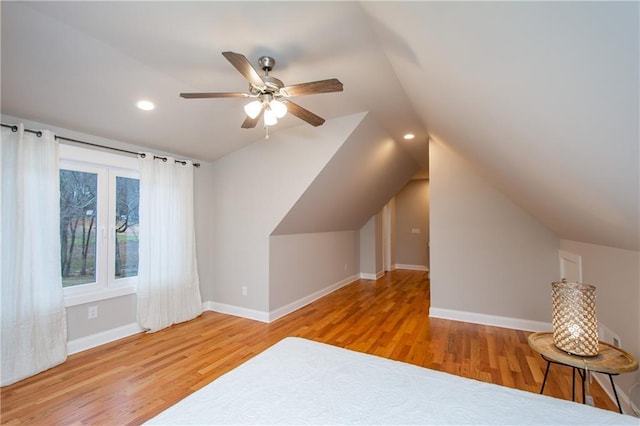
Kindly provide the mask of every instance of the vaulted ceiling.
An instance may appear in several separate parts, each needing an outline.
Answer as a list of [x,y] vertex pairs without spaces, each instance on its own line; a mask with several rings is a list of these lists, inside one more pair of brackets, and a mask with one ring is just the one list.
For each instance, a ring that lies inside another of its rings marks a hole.
[[[244,54],[257,66],[257,57],[268,54],[278,62],[271,74],[290,84],[336,77],[344,83],[344,92],[300,97],[294,101],[326,119],[366,111],[426,169],[429,136],[447,144],[471,161],[482,175],[562,238],[636,250],[640,250],[639,105],[639,3],[633,2],[137,2],[2,2],[2,113],[211,162],[264,136],[264,129],[241,130],[243,99],[184,100],[177,96],[182,91],[247,91],[247,83],[220,53],[229,50]],[[271,132],[304,124],[299,119],[287,115]],[[158,105],[152,113],[138,110],[134,103],[145,97]],[[410,131],[419,137],[408,143],[400,137]]]

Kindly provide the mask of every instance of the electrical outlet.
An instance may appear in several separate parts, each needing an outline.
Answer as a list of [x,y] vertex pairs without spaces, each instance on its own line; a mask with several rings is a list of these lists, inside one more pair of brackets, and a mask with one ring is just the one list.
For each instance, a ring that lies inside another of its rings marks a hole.
[[622,343],[620,337],[605,325],[600,322],[598,323],[599,329],[599,334],[598,332],[599,339],[612,345],[618,347],[622,347]]
[[88,309],[88,320],[95,319],[98,317],[98,306],[96,305],[94,306],[90,306]]
[[246,286],[242,286],[241,291],[242,291],[242,295],[245,296],[247,296],[247,288]]

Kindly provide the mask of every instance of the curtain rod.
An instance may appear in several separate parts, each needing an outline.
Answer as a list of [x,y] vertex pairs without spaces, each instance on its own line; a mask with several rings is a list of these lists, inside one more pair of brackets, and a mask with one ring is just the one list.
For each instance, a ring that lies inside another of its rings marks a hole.
[[[141,156],[143,159],[147,155],[144,153],[117,148],[107,146],[84,141],[65,137],[61,136],[55,135],[56,140],[61,140],[103,148],[107,149],[126,153]],[[18,126],[0,123],[1,126],[7,128],[11,129],[12,132],[18,132]],[[25,128],[24,131],[30,133],[34,134],[39,137],[43,136],[42,135],[42,131],[29,129]],[[168,157],[154,155],[154,159],[160,159],[166,162]],[[175,162],[185,165],[187,161],[175,159]],[[193,167],[200,167],[200,163],[193,163]]]

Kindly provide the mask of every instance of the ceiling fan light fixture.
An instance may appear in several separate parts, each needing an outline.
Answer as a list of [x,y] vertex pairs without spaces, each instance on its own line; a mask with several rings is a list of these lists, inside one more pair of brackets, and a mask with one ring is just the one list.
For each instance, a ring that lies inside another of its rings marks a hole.
[[264,117],[264,125],[267,126],[273,126],[277,124],[277,117],[275,112],[269,108],[266,108],[264,114],[263,119]]
[[287,108],[286,104],[278,100],[273,99],[275,100],[271,100],[269,104],[271,109],[277,118],[283,118],[287,113]]
[[262,110],[262,102],[258,100],[255,100],[245,105],[244,108],[245,112],[250,118],[254,119],[259,115],[261,110]]

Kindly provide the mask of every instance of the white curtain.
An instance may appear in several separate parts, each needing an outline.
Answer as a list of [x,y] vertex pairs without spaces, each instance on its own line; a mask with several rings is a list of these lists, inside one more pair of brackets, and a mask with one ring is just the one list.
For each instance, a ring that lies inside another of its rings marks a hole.
[[1,137],[1,184],[2,192],[0,208],[1,222],[1,332],[1,386],[7,385],[47,369],[64,361],[67,355],[67,336],[66,313],[60,270],[59,186],[58,145],[53,134],[44,130],[41,137],[25,132],[21,124],[16,133],[3,127]]
[[202,306],[197,268],[195,240],[193,191],[193,164],[187,160],[186,164],[177,163],[169,156],[166,161],[155,159],[153,155],[148,153],[140,159],[139,254],[138,285],[137,289],[138,319],[140,326],[150,332],[154,332],[173,324],[193,319],[202,313]]

